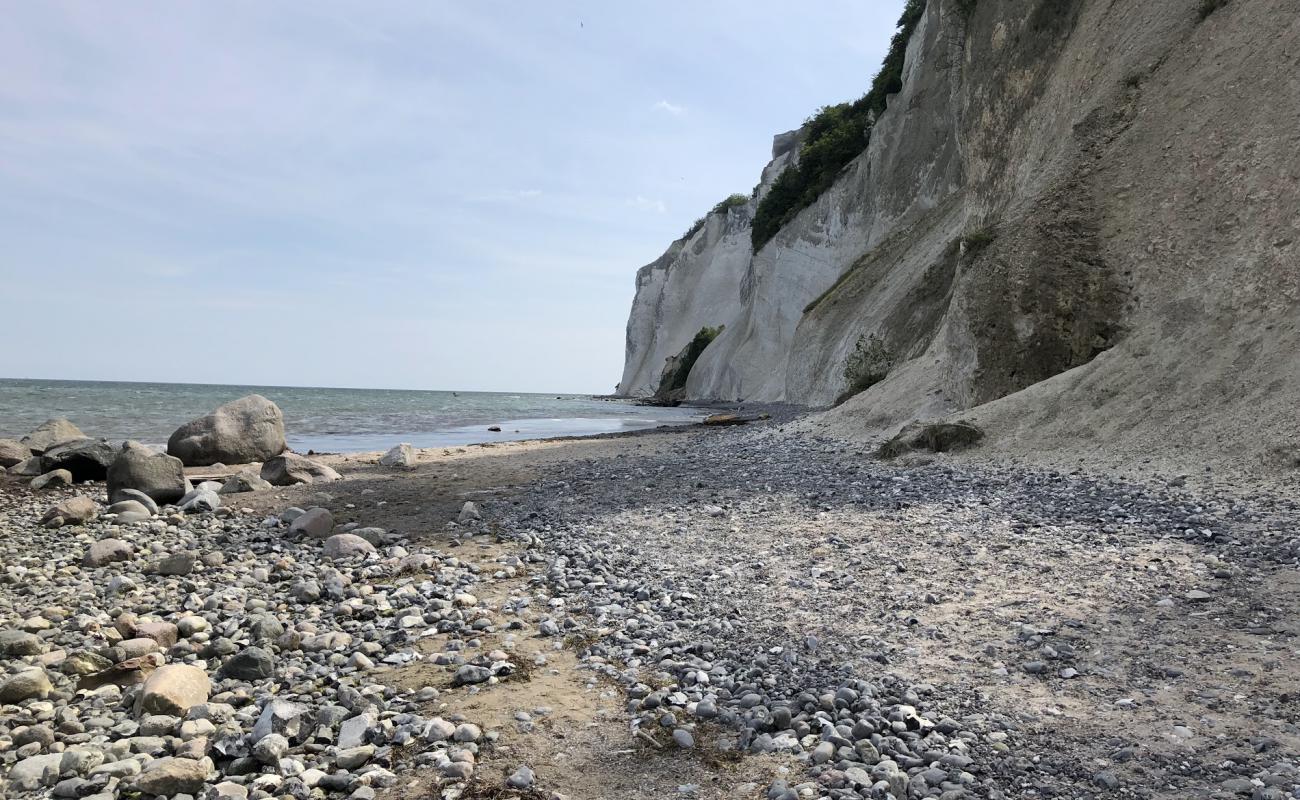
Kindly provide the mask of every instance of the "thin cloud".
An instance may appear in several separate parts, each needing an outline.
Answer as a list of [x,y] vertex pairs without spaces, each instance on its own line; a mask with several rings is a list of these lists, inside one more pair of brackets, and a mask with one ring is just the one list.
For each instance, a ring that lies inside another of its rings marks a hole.
[[667,212],[666,204],[662,200],[647,198],[639,195],[628,202],[633,206],[639,210],[663,214]]
[[687,110],[684,106],[676,105],[666,100],[660,100],[652,107],[656,110],[665,112],[673,116],[681,116],[685,115]]

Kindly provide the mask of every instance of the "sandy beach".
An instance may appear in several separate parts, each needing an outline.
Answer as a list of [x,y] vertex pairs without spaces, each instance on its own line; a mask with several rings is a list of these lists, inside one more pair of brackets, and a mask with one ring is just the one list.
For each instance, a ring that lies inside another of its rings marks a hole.
[[[1297,779],[1295,642],[1297,511],[1289,497],[1216,495],[1165,483],[1131,484],[943,456],[900,463],[878,461],[870,450],[788,433],[774,422],[734,428],[685,428],[626,436],[418,450],[410,468],[381,467],[378,453],[322,456],[341,480],[226,495],[216,513],[168,513],[149,523],[117,525],[111,517],[47,532],[36,525],[44,509],[76,494],[105,502],[102,482],[37,493],[9,478],[0,496],[6,578],[0,589],[1,628],[32,632],[43,646],[8,664],[12,673],[40,664],[53,679],[52,719],[86,718],[114,703],[81,689],[65,664],[122,638],[104,632],[126,613],[201,631],[166,648],[172,661],[200,665],[214,676],[207,705],[229,703],[233,719],[205,737],[175,729],[140,752],[130,685],[108,731],[57,725],[42,753],[95,748],[107,763],[172,759],[199,737],[227,796],[282,796],[314,788],[384,796],[628,798],[876,797],[892,788],[911,797],[1100,796],[1114,791],[1142,797],[1285,796]],[[286,736],[286,751],[270,763],[238,744],[275,699],[314,717],[335,706],[335,727],[316,736]],[[282,523],[295,509],[327,508],[332,532],[356,530],[379,542],[359,557],[326,556],[318,537]],[[250,633],[268,613],[285,632],[259,645],[269,661],[267,677],[232,678],[217,665],[259,643]],[[29,710],[0,716],[0,754],[10,766],[41,720]],[[128,544],[129,556],[91,569],[82,552],[109,535]],[[160,578],[160,565],[183,550],[199,559],[191,573]],[[369,731],[356,744],[332,739],[357,717]],[[48,559],[56,535],[66,555]]]

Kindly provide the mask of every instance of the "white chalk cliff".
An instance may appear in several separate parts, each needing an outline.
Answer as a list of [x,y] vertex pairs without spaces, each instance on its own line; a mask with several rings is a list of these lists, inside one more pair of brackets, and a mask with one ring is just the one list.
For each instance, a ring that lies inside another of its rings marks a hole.
[[[685,389],[688,399],[773,401],[828,407],[847,392],[846,363],[860,341],[871,340],[887,358],[888,375],[831,412],[866,430],[882,430],[916,418],[964,413],[1013,433],[1059,441],[1079,419],[1065,409],[1093,409],[1095,439],[1159,436],[1171,419],[1188,421],[1187,437],[1206,449],[1261,448],[1265,439],[1299,441],[1293,402],[1300,394],[1300,67],[1300,5],[1294,0],[1234,0],[1202,18],[1196,0],[981,0],[975,4],[930,0],[908,43],[902,86],[873,127],[868,146],[824,193],[754,254],[749,230],[759,199],[799,153],[800,132],[782,135],[748,205],[710,216],[704,226],[638,272],[620,394],[653,395],[666,363],[704,326],[726,326],[691,368]],[[1192,422],[1191,404],[1263,409],[1264,414],[1220,414],[1213,430]]]

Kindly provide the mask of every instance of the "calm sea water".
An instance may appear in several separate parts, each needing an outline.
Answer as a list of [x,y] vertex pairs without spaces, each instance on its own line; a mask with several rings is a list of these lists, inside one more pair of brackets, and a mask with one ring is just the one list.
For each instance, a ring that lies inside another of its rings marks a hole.
[[[467,392],[100,382],[0,379],[0,437],[20,437],[50,417],[66,417],[89,435],[116,441],[131,439],[161,445],[178,426],[224,403],[254,392],[273,400],[284,412],[287,442],[296,451],[353,452],[384,450],[400,442],[429,447],[626,431],[669,424],[683,424],[700,420],[706,413],[697,409],[644,407],[624,401],[600,401],[584,395]],[[491,424],[502,427],[500,434],[486,431]]]

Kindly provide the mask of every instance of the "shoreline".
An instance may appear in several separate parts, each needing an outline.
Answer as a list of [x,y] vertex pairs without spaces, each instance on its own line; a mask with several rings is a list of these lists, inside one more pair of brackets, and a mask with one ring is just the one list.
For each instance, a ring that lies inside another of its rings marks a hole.
[[[231,653],[208,653],[212,637],[164,647],[169,663],[202,664],[214,683],[208,700],[230,696],[244,737],[283,676],[298,675],[273,696],[317,712],[330,702],[369,725],[356,753],[336,737],[313,750],[288,735],[289,752],[333,798],[369,785],[382,799],[419,793],[445,798],[464,772],[486,794],[528,766],[538,797],[657,799],[668,796],[739,798],[851,790],[862,783],[927,780],[968,797],[1014,796],[1026,780],[1068,797],[1113,785],[1138,789],[1159,782],[1182,797],[1252,778],[1298,758],[1300,737],[1273,706],[1300,690],[1300,675],[1284,665],[1295,646],[1300,599],[1287,532],[1300,520],[1294,506],[1257,497],[1247,509],[1194,491],[945,458],[913,465],[874,461],[857,448],[780,432],[782,421],[737,428],[692,427],[420,450],[413,469],[381,468],[376,453],[321,456],[342,474],[341,480],[224,496],[218,513],[164,516],[123,526],[106,519],[46,532],[34,524],[43,509],[74,494],[103,495],[102,482],[42,493],[0,480],[0,543],[7,563],[27,568],[23,582],[0,582],[0,628],[20,629],[45,613],[56,618],[35,633],[50,649],[6,664],[43,665],[63,698],[66,658],[107,643],[49,610],[63,605],[101,616],[108,631],[113,607],[189,630],[186,591],[216,597],[233,590],[249,600],[200,612],[213,632],[231,630],[236,654],[258,644],[249,632],[261,598],[287,634],[265,640],[272,680],[219,677]],[[328,508],[335,532],[382,529],[372,556],[329,560],[319,540],[274,520],[294,506]],[[79,562],[92,543],[109,535],[133,545],[131,557],[89,570]],[[259,762],[251,774],[233,773],[210,735],[204,745],[221,778],[243,787],[277,769]],[[896,714],[907,728],[914,713],[932,760],[887,734]],[[192,550],[198,561],[183,578],[158,575],[168,557]],[[382,724],[396,713],[424,720],[404,740]],[[1274,741],[1259,752],[1240,753],[1233,741]],[[1215,706],[1218,686],[1234,686],[1230,709]],[[343,596],[329,597],[324,577],[344,577]],[[474,739],[439,740],[442,722]],[[0,714],[0,749],[16,723]],[[333,636],[325,650],[303,649],[319,636]],[[314,581],[322,588],[319,600],[297,588]],[[356,689],[359,700],[341,701],[340,686]],[[828,712],[845,731],[820,727]],[[374,611],[340,615],[353,602]],[[385,695],[385,712],[363,699]]]

